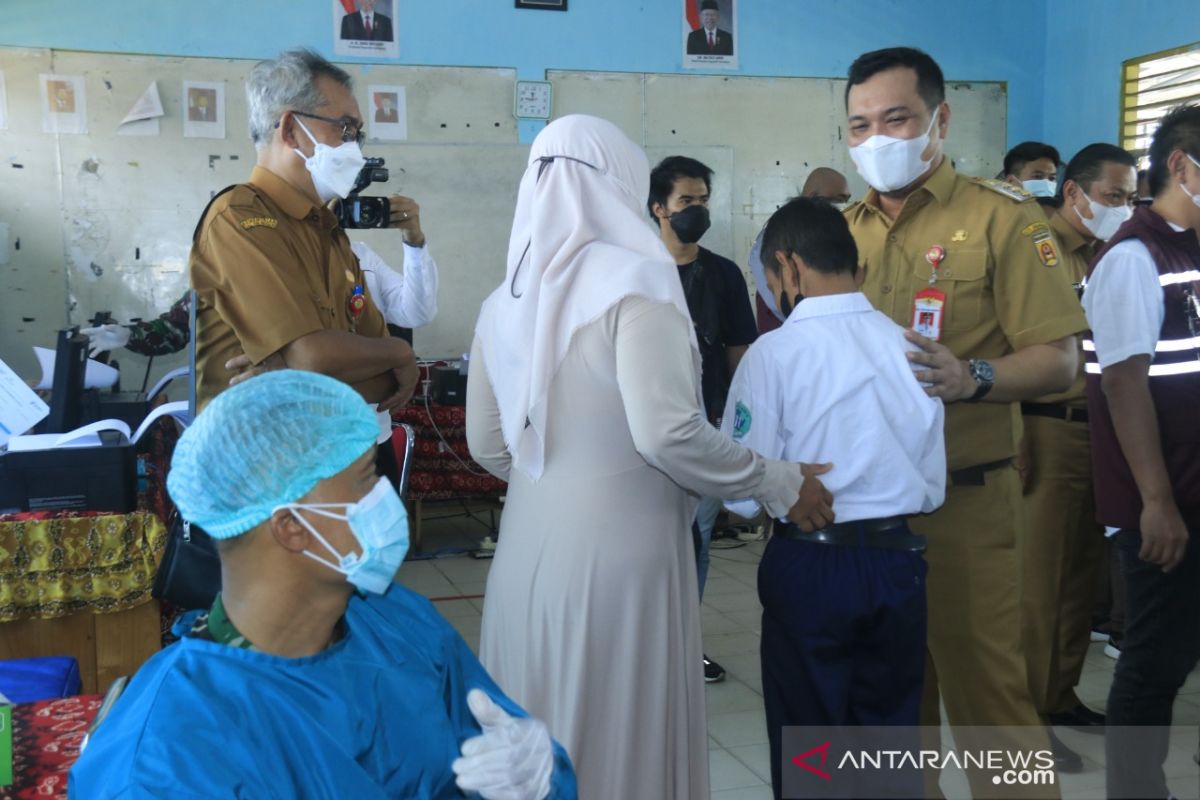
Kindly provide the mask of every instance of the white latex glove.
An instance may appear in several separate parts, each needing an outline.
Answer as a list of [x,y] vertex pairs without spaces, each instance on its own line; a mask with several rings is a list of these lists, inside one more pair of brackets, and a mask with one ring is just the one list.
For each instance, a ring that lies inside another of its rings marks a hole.
[[81,328],[79,332],[89,337],[89,355],[94,357],[103,352],[114,350],[124,347],[129,341],[131,337],[131,330],[127,327],[115,324],[106,324],[96,327]]
[[554,758],[552,740],[544,723],[536,719],[512,717],[479,689],[472,689],[467,696],[468,706],[482,730],[482,735],[467,740],[461,747],[462,756],[452,763],[458,787],[465,792],[476,792],[486,800],[543,800],[549,795]]

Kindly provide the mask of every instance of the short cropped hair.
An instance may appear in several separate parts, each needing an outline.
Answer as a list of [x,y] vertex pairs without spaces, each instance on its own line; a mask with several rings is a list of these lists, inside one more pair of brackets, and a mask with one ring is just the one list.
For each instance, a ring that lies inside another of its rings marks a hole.
[[913,69],[916,73],[919,93],[931,112],[945,100],[945,87],[943,74],[938,64],[925,52],[915,48],[905,47],[896,47],[872,51],[861,55],[853,62],[848,71],[848,81],[845,93],[846,108],[851,87],[864,83],[876,74],[893,68],[902,67]]
[[1184,104],[1171,109],[1160,121],[1149,148],[1150,166],[1149,171],[1150,189],[1153,196],[1158,197],[1165,189],[1169,188],[1169,171],[1167,162],[1171,153],[1178,149],[1184,151],[1200,162],[1200,106],[1192,104]]
[[661,204],[665,207],[674,187],[675,182],[681,178],[703,179],[707,191],[711,192],[711,180],[713,170],[698,160],[684,156],[669,156],[652,169],[650,177],[650,188],[647,209],[652,219],[656,219],[653,210],[654,204]]
[[790,200],[773,214],[765,226],[761,248],[761,260],[765,269],[777,275],[781,268],[775,253],[795,254],[811,268],[825,274],[856,273],[858,266],[858,250],[844,215],[824,199],[797,197]]
[[1027,141],[1019,144],[1009,150],[1004,159],[1003,171],[1005,176],[1018,174],[1028,163],[1044,158],[1050,159],[1057,167],[1061,162],[1059,151],[1052,146],[1041,142]]
[[1108,143],[1094,143],[1084,147],[1068,162],[1059,185],[1069,180],[1075,181],[1085,193],[1090,191],[1091,185],[1102,176],[1104,163],[1111,162],[1136,169],[1136,159],[1128,151]]

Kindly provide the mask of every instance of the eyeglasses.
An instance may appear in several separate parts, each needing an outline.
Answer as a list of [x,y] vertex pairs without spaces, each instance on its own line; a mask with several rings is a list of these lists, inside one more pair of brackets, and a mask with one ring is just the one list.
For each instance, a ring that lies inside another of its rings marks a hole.
[[[333,118],[299,111],[292,111],[293,115],[323,121],[341,127],[341,141],[345,143],[354,142],[361,146],[365,140],[366,136],[362,129],[362,122],[352,117]],[[278,128],[282,121],[277,121],[274,127]]]

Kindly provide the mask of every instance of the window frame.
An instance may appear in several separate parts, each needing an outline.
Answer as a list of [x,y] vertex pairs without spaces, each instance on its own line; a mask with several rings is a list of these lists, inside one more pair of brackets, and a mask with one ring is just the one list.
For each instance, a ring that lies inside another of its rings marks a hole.
[[[1152,53],[1123,61],[1120,76],[1120,92],[1118,131],[1118,140],[1121,147],[1131,153],[1138,161],[1139,169],[1148,167],[1148,147],[1140,148],[1135,145],[1141,136],[1137,131],[1138,123],[1136,116],[1139,109],[1160,104],[1154,103],[1138,103],[1138,85],[1140,68],[1147,63],[1183,54],[1195,53],[1200,57],[1200,41],[1189,44]],[[1188,102],[1200,103],[1200,78],[1195,94],[1170,103],[1169,107]],[[1200,62],[1195,68],[1200,69]],[[1170,71],[1161,74],[1167,75]]]

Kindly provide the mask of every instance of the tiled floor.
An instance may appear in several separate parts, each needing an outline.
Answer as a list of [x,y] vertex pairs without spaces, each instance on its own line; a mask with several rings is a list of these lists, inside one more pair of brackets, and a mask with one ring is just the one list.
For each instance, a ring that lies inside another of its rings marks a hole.
[[[712,799],[730,800],[770,800],[768,759],[759,662],[760,610],[755,587],[757,566],[764,543],[751,543],[735,549],[713,549],[702,611],[705,653],[727,669],[726,681],[706,686],[710,768]],[[423,552],[443,551],[445,557],[407,562],[399,572],[399,582],[435,600],[436,607],[477,652],[485,581],[491,562],[451,552],[476,547],[486,530],[475,521],[450,518],[427,524]],[[1081,774],[1060,776],[1064,798],[1103,798],[1103,737],[1060,728],[1059,737],[1084,757],[1086,770]],[[1078,693],[1083,701],[1097,710],[1104,707],[1114,662],[1103,655],[1101,644],[1091,645]],[[1190,678],[1175,706],[1175,725],[1200,725],[1200,672]],[[1195,766],[1190,760],[1194,737],[1182,757],[1169,759],[1167,772],[1195,776]],[[967,797],[965,778],[960,774],[943,775],[943,790],[948,798]]]

